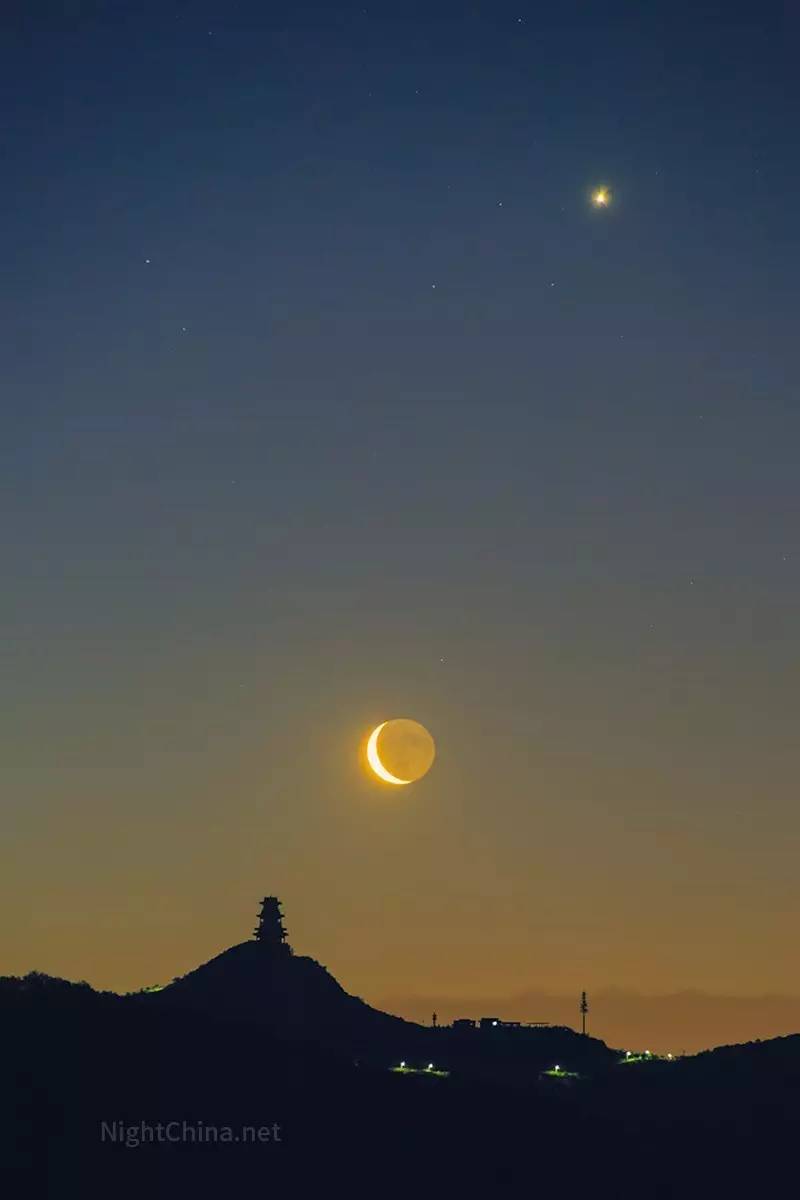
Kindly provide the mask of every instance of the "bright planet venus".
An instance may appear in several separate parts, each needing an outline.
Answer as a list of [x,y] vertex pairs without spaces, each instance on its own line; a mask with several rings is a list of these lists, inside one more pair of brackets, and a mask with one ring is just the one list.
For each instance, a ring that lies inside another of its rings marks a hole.
[[436,752],[434,739],[426,728],[414,720],[399,718],[383,722],[374,729],[368,739],[366,753],[368,764],[375,775],[385,782],[393,785],[404,786],[417,781],[424,777],[432,766]]

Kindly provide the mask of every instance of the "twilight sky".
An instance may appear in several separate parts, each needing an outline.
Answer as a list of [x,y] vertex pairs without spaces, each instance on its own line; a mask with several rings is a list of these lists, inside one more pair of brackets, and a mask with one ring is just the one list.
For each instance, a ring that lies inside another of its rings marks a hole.
[[[306,3],[67,0],[9,7],[2,18],[0,246],[2,566],[0,971],[45,970],[120,990],[167,980],[249,935],[261,895],[282,896],[291,940],[371,1002],[402,995],[477,997],[615,987],[649,992],[691,987],[734,994],[800,991],[797,926],[800,415],[798,411],[798,16],[789,4],[520,2]],[[364,777],[356,755],[364,732],[392,715],[422,720],[436,736],[440,757],[422,783],[390,792]],[[592,209],[587,193],[602,182],[615,192],[609,211]]]

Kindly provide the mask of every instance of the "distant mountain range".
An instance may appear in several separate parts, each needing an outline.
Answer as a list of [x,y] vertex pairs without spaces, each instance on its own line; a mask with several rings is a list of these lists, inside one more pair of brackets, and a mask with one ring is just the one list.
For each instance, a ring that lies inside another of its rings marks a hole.
[[[692,989],[657,995],[645,995],[623,989],[610,988],[590,992],[589,1030],[611,1045],[652,1049],[659,1053],[694,1053],[717,1046],[789,1035],[800,1030],[800,997],[774,994],[750,997],[715,995]],[[464,1001],[456,997],[388,996],[382,1001],[387,1008],[412,1020],[427,1022],[435,1009],[442,1020],[491,1014],[507,1020],[542,1020],[572,1026],[578,1025],[577,996],[529,990],[511,997],[488,996]]]

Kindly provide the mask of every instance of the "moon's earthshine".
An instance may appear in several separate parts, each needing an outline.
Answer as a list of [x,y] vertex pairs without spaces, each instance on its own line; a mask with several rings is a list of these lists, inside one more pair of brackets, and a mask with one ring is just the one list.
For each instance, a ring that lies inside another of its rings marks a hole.
[[422,778],[432,766],[436,752],[434,740],[426,728],[415,721],[401,718],[386,721],[374,728],[368,740],[366,752],[368,764],[377,777],[387,783],[398,786],[405,786]]

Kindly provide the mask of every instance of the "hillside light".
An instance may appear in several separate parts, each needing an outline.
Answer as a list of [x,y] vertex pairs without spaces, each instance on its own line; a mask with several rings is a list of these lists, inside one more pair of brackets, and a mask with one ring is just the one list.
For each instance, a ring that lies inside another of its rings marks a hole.
[[400,1064],[400,1068],[405,1068],[406,1064],[405,1061],[401,1061]]
[[558,1072],[560,1069],[560,1068],[559,1064],[556,1064],[554,1068],[554,1071]]
[[625,1054],[626,1058],[630,1058],[631,1054],[631,1052],[627,1050],[626,1049]]
[[499,1021],[495,1020],[492,1022],[493,1026],[497,1026]]
[[433,1070],[434,1066],[433,1062],[429,1063],[427,1069],[429,1070]]

